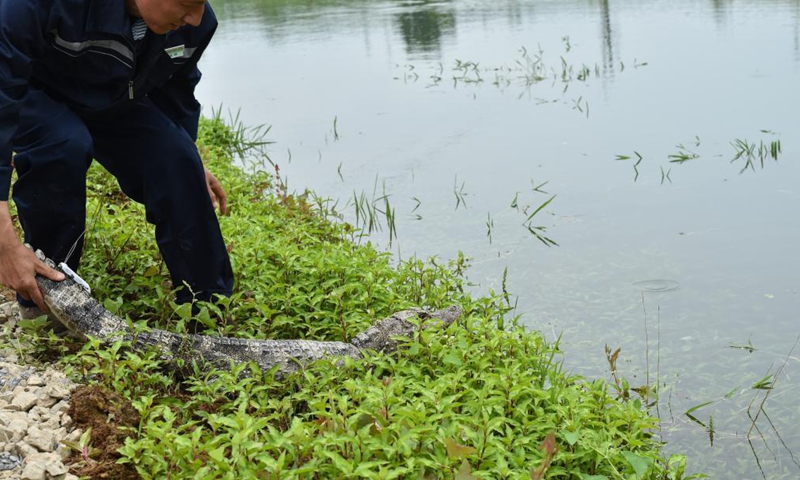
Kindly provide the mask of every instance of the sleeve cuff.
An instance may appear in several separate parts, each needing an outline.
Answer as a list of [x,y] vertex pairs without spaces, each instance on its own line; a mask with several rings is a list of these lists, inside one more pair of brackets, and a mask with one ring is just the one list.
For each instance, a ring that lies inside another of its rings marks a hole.
[[13,168],[11,165],[0,166],[0,201],[8,201],[11,184],[11,175]]

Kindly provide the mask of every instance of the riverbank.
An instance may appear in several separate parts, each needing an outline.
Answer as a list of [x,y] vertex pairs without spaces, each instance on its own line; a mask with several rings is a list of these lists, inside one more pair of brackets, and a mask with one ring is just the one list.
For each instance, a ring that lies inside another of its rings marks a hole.
[[[465,478],[682,479],[685,457],[678,455],[663,459],[656,437],[657,423],[635,393],[603,381],[580,378],[562,370],[558,345],[547,342],[539,332],[526,330],[509,317],[511,307],[503,295],[475,297],[465,292],[468,260],[462,256],[448,263],[438,259],[398,261],[358,239],[358,231],[339,220],[326,201],[309,192],[289,195],[268,162],[240,169],[231,159],[246,146],[242,129],[225,126],[219,119],[203,119],[198,143],[207,165],[226,186],[232,214],[220,219],[238,279],[234,297],[202,308],[194,318],[189,308],[171,303],[172,289],[140,207],[120,196],[114,181],[95,166],[90,172],[89,229],[81,273],[108,309],[139,324],[181,332],[191,320],[204,326],[207,334],[254,338],[296,338],[345,341],[383,317],[409,307],[441,308],[456,304],[464,309],[464,317],[443,332],[424,331],[394,356],[373,354],[360,361],[323,360],[283,380],[256,370],[252,376],[197,370],[184,379],[163,368],[155,352],[137,352],[122,341],[108,347],[92,341],[75,345],[60,339],[41,340],[31,347],[39,359],[56,357],[59,368],[75,381],[92,386],[94,397],[113,405],[84,442],[84,464],[93,464],[92,476],[113,471],[128,478]],[[98,435],[103,425],[112,425],[119,430]]]

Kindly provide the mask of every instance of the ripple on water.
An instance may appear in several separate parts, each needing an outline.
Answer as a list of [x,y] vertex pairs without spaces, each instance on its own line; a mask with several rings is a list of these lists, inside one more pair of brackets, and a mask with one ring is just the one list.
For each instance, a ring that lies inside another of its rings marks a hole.
[[679,284],[677,281],[666,279],[651,279],[633,283],[633,286],[642,291],[649,292],[666,292],[675,290],[679,288]]

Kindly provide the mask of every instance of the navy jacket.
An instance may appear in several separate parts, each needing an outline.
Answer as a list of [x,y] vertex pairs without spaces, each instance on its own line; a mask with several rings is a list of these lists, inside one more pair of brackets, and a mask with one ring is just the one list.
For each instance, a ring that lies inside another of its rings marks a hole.
[[12,143],[23,99],[29,87],[39,88],[55,99],[64,103],[84,118],[102,119],[122,114],[139,99],[146,95],[195,139],[201,106],[194,97],[194,88],[201,78],[196,63],[211,39],[218,23],[210,6],[206,5],[201,25],[197,27],[187,26],[160,36],[148,31],[144,41],[135,43],[131,29],[133,20],[127,13],[124,0],[0,0],[0,201],[7,200],[10,187]]

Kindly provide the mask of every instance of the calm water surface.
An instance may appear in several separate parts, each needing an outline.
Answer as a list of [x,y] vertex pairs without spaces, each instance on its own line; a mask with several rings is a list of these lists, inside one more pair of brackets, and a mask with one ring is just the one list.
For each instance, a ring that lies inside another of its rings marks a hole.
[[[580,374],[610,378],[603,347],[622,348],[618,369],[635,384],[659,383],[661,392],[658,408],[668,452],[688,452],[691,471],[706,471],[713,478],[800,478],[799,349],[791,351],[800,333],[799,170],[800,1],[634,1],[342,0],[338,1],[214,0],[221,26],[201,65],[205,76],[198,93],[205,105],[238,111],[246,124],[271,124],[271,155],[295,191],[309,188],[336,200],[352,221],[355,209],[345,203],[356,194],[388,194],[396,211],[398,237],[389,248],[386,229],[372,238],[404,258],[414,255],[453,259],[461,250],[474,259],[470,277],[479,292],[502,289],[503,270],[524,324],[562,338],[567,367]],[[753,169],[743,170],[745,159],[734,161],[736,139],[767,147],[782,142],[777,162],[767,155],[762,165],[756,148]],[[528,215],[553,195],[557,197],[532,220],[561,246],[547,248],[523,226]],[[704,402],[715,402],[692,413],[703,425],[713,418],[714,436],[683,413]],[[752,384],[778,371],[774,390],[752,390]],[[753,416],[764,398],[764,411],[748,438]],[[683,155],[695,157],[682,163],[670,162]],[[531,84],[534,72],[547,78]]]

